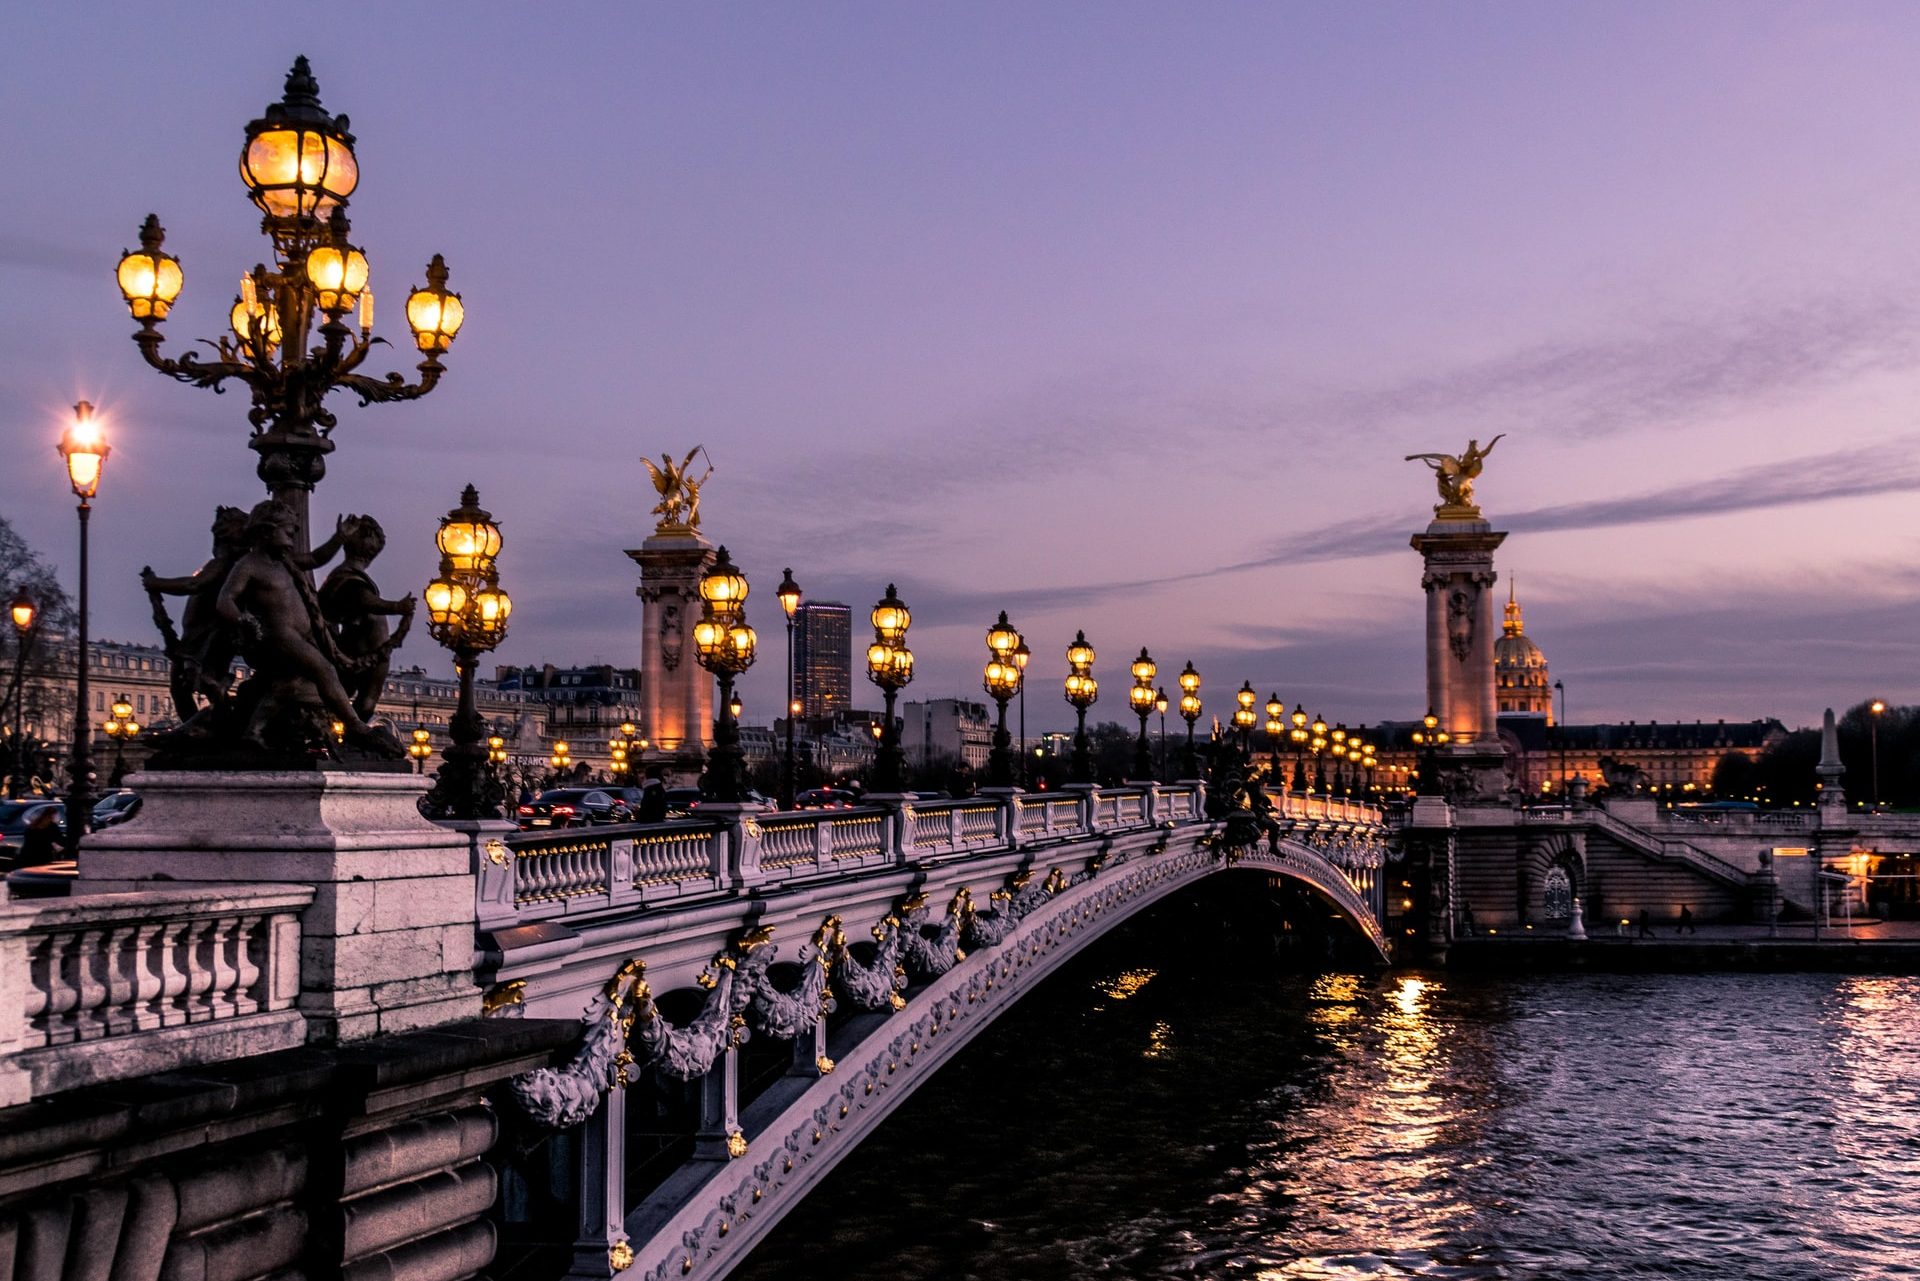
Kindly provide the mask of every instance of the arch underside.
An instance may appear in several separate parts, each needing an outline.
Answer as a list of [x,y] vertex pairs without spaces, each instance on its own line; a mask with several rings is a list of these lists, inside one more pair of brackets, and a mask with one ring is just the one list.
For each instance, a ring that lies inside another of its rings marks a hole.
[[829,1075],[789,1082],[795,1092],[758,1100],[741,1115],[749,1146],[745,1155],[724,1163],[690,1162],[665,1181],[626,1218],[637,1274],[651,1281],[724,1277],[830,1171],[926,1079],[1037,984],[1110,930],[1183,888],[1228,871],[1258,869],[1293,879],[1353,926],[1383,961],[1387,946],[1367,902],[1336,866],[1308,847],[1282,840],[1277,853],[1266,846],[1228,852],[1217,847],[1217,827],[1183,832],[1157,854],[1144,842],[1129,849],[1118,841],[1101,869],[1069,885],[1024,917],[1001,943],[974,952],[914,993],[905,1008],[867,1027],[851,1044],[829,1046],[837,1065]]

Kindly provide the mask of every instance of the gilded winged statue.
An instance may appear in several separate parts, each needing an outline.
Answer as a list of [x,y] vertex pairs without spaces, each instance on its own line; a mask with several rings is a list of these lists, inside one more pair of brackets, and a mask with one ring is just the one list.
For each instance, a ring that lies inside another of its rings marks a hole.
[[714,469],[709,455],[705,472],[697,480],[690,476],[691,464],[697,456],[705,456],[704,446],[696,445],[677,465],[670,454],[662,454],[660,466],[644,455],[642,460],[649,472],[654,486],[662,501],[650,510],[660,518],[659,530],[676,529],[696,530],[699,526],[699,489],[712,475]]
[[1406,461],[1423,460],[1433,470],[1443,507],[1474,509],[1472,498],[1474,480],[1482,473],[1484,461],[1505,433],[1500,433],[1491,439],[1485,447],[1481,447],[1477,439],[1470,440],[1468,447],[1458,456],[1442,453],[1424,453],[1406,456]]

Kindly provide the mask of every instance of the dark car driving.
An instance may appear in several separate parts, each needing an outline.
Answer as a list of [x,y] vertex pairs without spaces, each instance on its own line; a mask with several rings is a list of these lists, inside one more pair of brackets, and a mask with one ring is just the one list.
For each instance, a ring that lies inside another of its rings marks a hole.
[[632,822],[632,814],[626,802],[612,790],[599,788],[562,788],[543,791],[532,801],[518,806],[516,816],[521,829],[558,828]]
[[[56,799],[32,798],[0,801],[0,867],[13,867],[50,861],[56,856],[55,846],[63,852],[65,844],[65,825],[64,802]],[[35,831],[36,821],[44,812],[51,824],[41,823],[44,836]]]

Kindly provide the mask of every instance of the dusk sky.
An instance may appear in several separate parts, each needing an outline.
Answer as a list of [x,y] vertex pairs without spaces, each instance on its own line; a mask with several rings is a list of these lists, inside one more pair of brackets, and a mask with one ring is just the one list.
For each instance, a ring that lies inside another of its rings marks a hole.
[[[240,274],[268,252],[235,170],[243,132],[306,53],[328,109],[350,114],[362,171],[351,209],[389,339],[368,370],[413,367],[400,304],[438,250],[469,310],[441,388],[419,403],[360,408],[346,395],[314,521],[368,511],[390,535],[373,574],[390,595],[420,588],[433,571],[432,529],[469,480],[506,531],[501,575],[517,606],[499,661],[638,664],[634,548],[652,528],[643,455],[706,446],[718,467],[701,512],[750,577],[763,660],[742,684],[751,723],[778,712],[782,645],[773,588],[787,564],[810,596],[867,608],[891,580],[913,609],[917,678],[904,697],[978,697],[984,631],[1003,607],[1034,646],[1029,726],[1067,725],[1062,651],[1079,627],[1100,650],[1098,719],[1125,720],[1125,661],[1145,643],[1170,675],[1192,658],[1213,712],[1243,680],[1351,725],[1424,711],[1420,563],[1406,539],[1431,517],[1431,473],[1401,456],[1505,433],[1478,488],[1537,639],[1581,720],[1781,717],[1792,726],[1872,695],[1913,703],[1920,656],[1920,7],[1739,4],[880,4],[201,6],[37,5],[13,12],[0,62],[1,513],[71,578],[75,517],[53,444],[76,398],[101,405],[114,449],[93,519],[95,636],[153,640],[138,568],[183,574],[204,560],[212,507],[258,500],[241,386],[220,397],[166,380],[141,363],[111,271],[148,211],[158,212],[187,281],[166,333],[170,352],[221,332]],[[419,627],[398,661],[451,667]]]

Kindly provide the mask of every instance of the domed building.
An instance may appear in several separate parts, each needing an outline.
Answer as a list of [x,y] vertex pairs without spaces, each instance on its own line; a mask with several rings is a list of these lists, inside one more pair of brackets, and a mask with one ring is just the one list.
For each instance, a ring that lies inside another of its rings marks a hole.
[[1544,653],[1524,632],[1522,613],[1510,583],[1510,596],[1505,608],[1503,634],[1495,643],[1495,691],[1499,716],[1542,717],[1547,725],[1553,725],[1552,683]]

